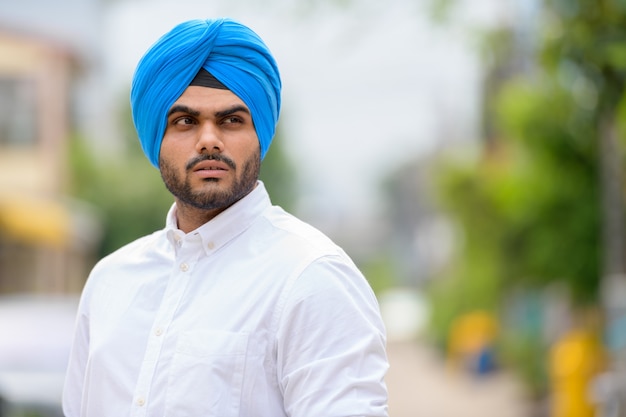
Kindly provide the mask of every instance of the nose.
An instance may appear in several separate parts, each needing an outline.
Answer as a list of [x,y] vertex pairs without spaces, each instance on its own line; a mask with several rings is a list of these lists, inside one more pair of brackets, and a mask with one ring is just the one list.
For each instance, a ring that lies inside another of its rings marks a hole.
[[209,154],[222,152],[224,145],[218,128],[209,122],[203,122],[198,129],[198,136],[196,146],[197,153],[209,153]]

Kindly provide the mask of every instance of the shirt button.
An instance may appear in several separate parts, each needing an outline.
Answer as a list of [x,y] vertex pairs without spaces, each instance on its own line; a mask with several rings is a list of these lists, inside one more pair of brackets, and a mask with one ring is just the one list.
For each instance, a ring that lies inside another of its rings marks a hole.
[[188,264],[184,263],[183,263],[181,264],[180,265],[180,269],[182,272],[186,272],[190,269],[189,268]]
[[213,242],[209,242],[207,245],[208,249],[213,250],[215,247],[215,243]]
[[157,336],[161,336],[163,334],[163,330],[161,328],[157,328],[155,331],[155,335]]
[[137,405],[139,406],[143,406],[145,405],[145,401],[144,398],[138,398],[136,402]]

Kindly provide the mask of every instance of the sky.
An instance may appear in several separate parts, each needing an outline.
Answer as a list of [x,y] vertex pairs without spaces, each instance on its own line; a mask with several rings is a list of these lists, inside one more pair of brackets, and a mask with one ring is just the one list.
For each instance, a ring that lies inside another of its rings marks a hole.
[[475,2],[450,25],[444,26],[432,22],[425,10],[424,1],[415,0],[367,1],[352,2],[346,9],[333,4],[305,9],[297,0],[240,1],[154,0],[116,1],[107,13],[103,28],[103,40],[107,76],[112,90],[128,85],[137,62],[148,47],[161,35],[183,20],[227,16],[247,24],[263,38],[278,62],[283,82],[283,102],[280,122],[281,140],[295,164],[302,187],[300,210],[305,216],[328,222],[371,216],[379,205],[378,185],[383,178],[417,156],[426,155],[446,142],[471,140],[476,138],[481,71],[470,29],[472,25],[490,24],[494,18],[494,0]]
[[149,46],[164,33],[183,20],[227,16],[248,25],[264,39],[278,62],[283,82],[282,111],[279,126],[284,147],[293,161],[301,184],[299,214],[319,225],[326,222],[329,228],[346,221],[366,221],[376,214],[381,202],[379,187],[381,180],[404,164],[443,146],[459,146],[477,139],[482,71],[474,35],[477,28],[493,25],[510,17],[505,13],[511,5],[525,0],[457,0],[457,7],[448,24],[433,23],[426,8],[432,0],[316,0],[108,0],[106,8],[99,1],[71,0],[23,0],[19,3],[0,0],[0,23],[28,27],[59,39],[84,52],[98,73],[86,81],[93,94],[77,98],[84,113],[79,119],[100,119],[102,128],[93,129],[95,134],[107,131],[107,118],[100,118],[104,103],[113,114],[122,94],[126,94],[137,62]]

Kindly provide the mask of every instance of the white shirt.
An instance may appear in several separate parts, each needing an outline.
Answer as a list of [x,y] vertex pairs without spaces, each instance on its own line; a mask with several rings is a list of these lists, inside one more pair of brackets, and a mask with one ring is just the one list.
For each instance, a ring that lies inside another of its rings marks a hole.
[[321,233],[272,204],[261,181],[250,194],[195,231],[185,234],[176,227],[176,205],[169,212],[165,229],[134,241],[100,261],[91,273],[81,296],[74,343],[64,389],[63,406],[66,417],[161,416],[174,417],[387,416],[387,391],[383,379],[387,369],[384,328],[374,294],[360,272],[345,253]]

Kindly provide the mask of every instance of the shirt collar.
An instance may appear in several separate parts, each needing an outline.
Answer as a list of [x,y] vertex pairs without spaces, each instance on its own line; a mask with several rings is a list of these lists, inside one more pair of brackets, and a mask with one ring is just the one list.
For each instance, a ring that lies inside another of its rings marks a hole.
[[171,207],[166,218],[166,233],[169,240],[175,248],[181,245],[183,241],[192,236],[197,239],[198,235],[202,242],[202,246],[207,255],[214,252],[232,239],[245,231],[271,204],[270,198],[262,181],[258,181],[256,186],[250,193],[208,222],[187,234],[178,229],[176,216],[177,210],[175,202]]

